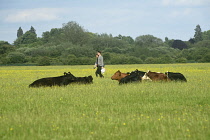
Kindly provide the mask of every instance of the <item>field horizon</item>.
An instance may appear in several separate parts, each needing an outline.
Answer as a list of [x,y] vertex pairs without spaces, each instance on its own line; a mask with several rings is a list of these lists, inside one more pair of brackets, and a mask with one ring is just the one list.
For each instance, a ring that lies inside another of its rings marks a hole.
[[[210,67],[210,63],[189,63],[185,64],[143,64],[121,65],[106,65],[106,71],[103,78],[95,78],[95,70],[92,65],[58,66],[0,66],[0,139],[13,139],[17,140],[28,139],[86,139],[107,139],[112,140],[155,139],[159,140],[178,139],[184,139],[195,140],[199,139],[206,140],[210,139]],[[188,82],[144,82],[121,85],[115,80],[111,80],[111,76],[118,70],[122,72],[130,72],[137,69],[143,71],[166,72],[166,71],[183,73]],[[83,85],[85,84],[71,84],[65,87],[52,87],[30,88],[27,86],[37,79],[48,77],[61,76],[65,72],[69,72],[78,77],[93,75],[93,84]]]

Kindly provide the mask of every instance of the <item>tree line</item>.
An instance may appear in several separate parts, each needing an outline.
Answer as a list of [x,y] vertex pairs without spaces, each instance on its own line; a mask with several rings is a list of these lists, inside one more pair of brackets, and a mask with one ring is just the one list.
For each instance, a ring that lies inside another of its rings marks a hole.
[[98,50],[102,51],[104,58],[105,64],[155,64],[178,63],[199,63],[210,62],[210,30],[202,32],[200,25],[196,25],[194,37],[186,41],[170,39],[166,36],[164,42],[163,40],[152,35],[143,35],[139,36],[134,39],[132,37],[120,35],[116,36],[112,36],[112,34],[105,34],[107,33],[99,34],[90,32],[74,21],[70,21],[70,22],[63,24],[61,28],[54,28],[49,31],[43,32],[41,37],[37,37],[35,28],[31,26],[30,30],[24,33],[21,27],[17,30],[17,38],[12,45],[5,41],[0,41],[0,65],[90,65],[95,63],[95,52]]

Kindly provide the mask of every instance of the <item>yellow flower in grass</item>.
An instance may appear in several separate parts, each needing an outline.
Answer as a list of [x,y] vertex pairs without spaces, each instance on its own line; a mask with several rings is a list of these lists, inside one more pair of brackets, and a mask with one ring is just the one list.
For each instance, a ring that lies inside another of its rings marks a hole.
[[90,132],[90,134],[94,134],[94,132]]

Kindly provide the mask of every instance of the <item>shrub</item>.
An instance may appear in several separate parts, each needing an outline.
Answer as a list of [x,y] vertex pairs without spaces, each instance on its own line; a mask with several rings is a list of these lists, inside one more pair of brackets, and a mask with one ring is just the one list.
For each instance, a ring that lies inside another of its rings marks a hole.
[[23,53],[17,52],[12,52],[8,54],[7,57],[9,61],[7,62],[10,63],[25,63],[26,62],[25,55]]
[[41,66],[45,66],[50,65],[50,58],[45,56],[43,57],[39,57],[37,61],[37,65]]

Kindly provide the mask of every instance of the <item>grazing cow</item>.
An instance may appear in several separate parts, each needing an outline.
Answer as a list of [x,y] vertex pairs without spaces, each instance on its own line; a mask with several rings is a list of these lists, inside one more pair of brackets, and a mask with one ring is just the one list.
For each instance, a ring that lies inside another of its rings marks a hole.
[[113,80],[118,80],[119,81],[123,78],[127,76],[128,76],[128,74],[120,72],[120,70],[119,70],[116,72],[115,73],[111,78]]
[[142,78],[146,72],[140,71],[139,72],[137,68],[136,70],[131,72],[130,74],[129,72],[129,75],[123,78],[119,81],[119,84],[122,84],[134,82],[141,82]]
[[187,81],[183,74],[179,73],[169,72],[165,72],[165,73],[170,80],[173,81],[180,81],[187,82]]
[[76,80],[72,83],[76,83],[87,84],[93,83],[93,77],[91,76],[87,76],[89,77],[86,76],[84,77],[76,77]]
[[153,81],[169,81],[168,77],[163,73],[160,73],[148,71],[147,73],[144,73],[146,74],[142,77],[143,81],[145,79],[151,79]]
[[53,77],[51,77],[39,79],[35,81],[31,84],[30,83],[29,87],[38,87],[45,86],[43,87],[50,86],[48,87],[57,86],[65,86],[76,80],[76,77],[69,72],[67,74],[65,71],[63,76]]

